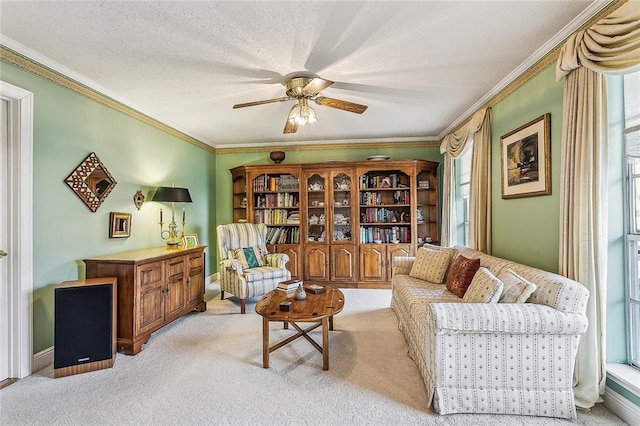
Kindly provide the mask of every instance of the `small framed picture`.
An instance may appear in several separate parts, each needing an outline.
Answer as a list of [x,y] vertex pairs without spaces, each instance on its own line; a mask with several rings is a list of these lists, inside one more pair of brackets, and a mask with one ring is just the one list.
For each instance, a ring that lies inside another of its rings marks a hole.
[[502,183],[502,195],[503,199],[551,194],[551,159],[550,136],[550,114],[547,113],[501,137]]
[[128,213],[112,212],[110,214],[109,238],[126,238],[130,236],[131,224],[131,214]]
[[182,238],[183,246],[186,249],[195,247],[199,245],[198,238],[197,234],[184,234]]

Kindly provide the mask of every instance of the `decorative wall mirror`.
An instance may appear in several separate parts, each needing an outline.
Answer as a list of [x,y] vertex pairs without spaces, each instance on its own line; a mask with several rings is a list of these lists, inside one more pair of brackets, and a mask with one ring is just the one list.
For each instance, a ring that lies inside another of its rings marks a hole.
[[113,189],[117,183],[93,151],[83,161],[65,180],[67,184],[71,189],[87,206],[94,213]]

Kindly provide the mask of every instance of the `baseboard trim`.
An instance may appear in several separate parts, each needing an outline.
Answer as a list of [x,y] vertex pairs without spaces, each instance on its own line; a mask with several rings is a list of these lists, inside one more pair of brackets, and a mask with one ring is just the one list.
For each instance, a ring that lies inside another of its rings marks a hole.
[[629,424],[635,424],[640,417],[640,408],[609,387],[605,387],[605,392],[603,396],[604,404],[610,411]]
[[219,273],[216,272],[216,273],[207,277],[206,284],[210,284],[219,280]]
[[33,369],[32,374],[46,367],[54,362],[54,347],[52,346],[45,349],[33,355],[32,367]]

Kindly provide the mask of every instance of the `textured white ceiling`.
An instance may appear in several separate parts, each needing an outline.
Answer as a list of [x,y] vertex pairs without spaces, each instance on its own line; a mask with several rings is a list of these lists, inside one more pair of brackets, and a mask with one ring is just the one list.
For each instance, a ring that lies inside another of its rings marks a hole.
[[[9,2],[2,0],[0,26],[3,43],[24,53],[41,55],[54,67],[67,67],[79,80],[96,86],[106,93],[214,147],[334,140],[437,137],[470,109],[583,12],[601,7],[602,2],[573,0],[527,1],[266,2],[262,1],[209,2],[157,1],[131,2],[101,1],[29,1]],[[283,96],[286,77],[297,72],[307,72],[336,82],[321,95],[368,105],[368,110],[361,115],[314,105],[320,122],[287,136],[281,132],[293,101],[234,110],[231,105]]]

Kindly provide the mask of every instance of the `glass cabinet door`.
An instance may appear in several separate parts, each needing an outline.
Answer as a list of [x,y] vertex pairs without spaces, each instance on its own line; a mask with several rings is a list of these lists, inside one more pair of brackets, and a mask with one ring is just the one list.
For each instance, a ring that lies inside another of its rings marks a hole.
[[323,174],[313,173],[307,177],[307,242],[323,242],[328,241],[326,233],[327,229],[327,223],[326,196],[326,178]]
[[352,192],[353,184],[351,176],[344,173],[336,173],[333,178],[332,222],[333,227],[332,238],[332,242],[353,242],[352,223]]

